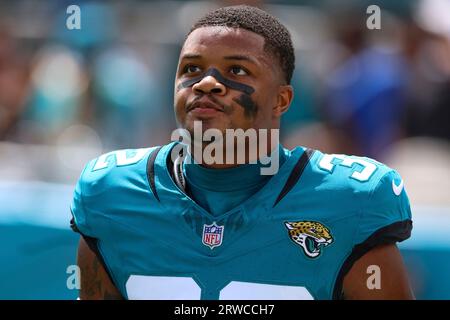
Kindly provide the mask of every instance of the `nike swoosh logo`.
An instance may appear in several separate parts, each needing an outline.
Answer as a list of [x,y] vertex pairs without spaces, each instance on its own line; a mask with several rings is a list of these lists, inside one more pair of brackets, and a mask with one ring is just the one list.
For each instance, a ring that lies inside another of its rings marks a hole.
[[394,180],[392,180],[392,187],[393,191],[396,196],[399,196],[402,192],[404,185],[403,178],[398,186],[396,185]]

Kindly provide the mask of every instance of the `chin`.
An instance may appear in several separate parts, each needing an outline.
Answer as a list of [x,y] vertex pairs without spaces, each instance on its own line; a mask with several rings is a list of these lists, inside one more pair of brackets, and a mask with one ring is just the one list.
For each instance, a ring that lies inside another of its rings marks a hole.
[[[233,128],[230,124],[223,121],[223,119],[212,118],[210,119],[193,119],[187,123],[186,124],[185,128],[192,134],[193,134],[195,129],[194,122],[195,124],[195,121],[197,126],[199,125],[196,123],[200,123],[200,126],[202,134],[204,134],[206,130],[213,129],[217,129],[223,133],[225,134],[225,130],[228,129],[233,129]],[[197,132],[199,131],[199,127],[196,128]]]

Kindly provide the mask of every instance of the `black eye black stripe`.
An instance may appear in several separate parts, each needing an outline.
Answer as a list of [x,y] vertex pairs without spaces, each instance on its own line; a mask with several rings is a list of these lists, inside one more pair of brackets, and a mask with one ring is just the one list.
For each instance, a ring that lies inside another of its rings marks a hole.
[[231,80],[225,78],[221,74],[216,68],[210,68],[204,73],[194,78],[187,80],[183,82],[177,86],[177,91],[184,88],[190,87],[202,80],[203,78],[208,76],[212,76],[218,81],[227,87],[236,90],[243,92],[250,95],[255,91],[254,88],[248,85],[244,84]]

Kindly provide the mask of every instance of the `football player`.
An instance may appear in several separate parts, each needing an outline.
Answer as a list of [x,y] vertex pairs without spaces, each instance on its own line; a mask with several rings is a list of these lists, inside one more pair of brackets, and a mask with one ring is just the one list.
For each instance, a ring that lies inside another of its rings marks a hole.
[[[410,237],[412,226],[409,201],[399,174],[385,165],[365,157],[326,154],[300,146],[290,151],[268,138],[257,141],[267,144],[270,156],[276,155],[278,170],[272,175],[261,174],[263,159],[255,160],[247,147],[244,164],[202,163],[191,151],[183,153],[178,141],[156,147],[111,152],[89,162],[84,169],[75,190],[71,211],[73,215],[72,228],[82,235],[78,251],[78,261],[81,271],[80,299],[409,299],[413,297],[404,264],[396,243]],[[202,130],[215,129],[224,134],[228,130],[279,130],[281,116],[288,110],[294,95],[290,83],[294,67],[294,52],[289,32],[277,19],[262,10],[247,5],[221,8],[207,14],[194,25],[186,38],[181,51],[175,78],[174,109],[179,126],[195,136],[195,122],[202,124]],[[203,152],[209,143],[202,143]],[[174,150],[181,155],[174,158]]]

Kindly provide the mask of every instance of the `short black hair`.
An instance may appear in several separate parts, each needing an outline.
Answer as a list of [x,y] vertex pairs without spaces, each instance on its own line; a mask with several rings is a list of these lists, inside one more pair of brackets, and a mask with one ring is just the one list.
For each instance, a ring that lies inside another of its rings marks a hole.
[[258,8],[246,5],[233,6],[223,7],[208,13],[197,21],[192,27],[187,36],[197,29],[202,27],[219,26],[224,26],[234,28],[240,28],[248,30],[262,36],[265,40],[264,46],[266,50],[270,51],[278,60],[284,75],[285,81],[290,84],[295,66],[295,56],[291,36],[287,29],[278,19],[266,12]]

